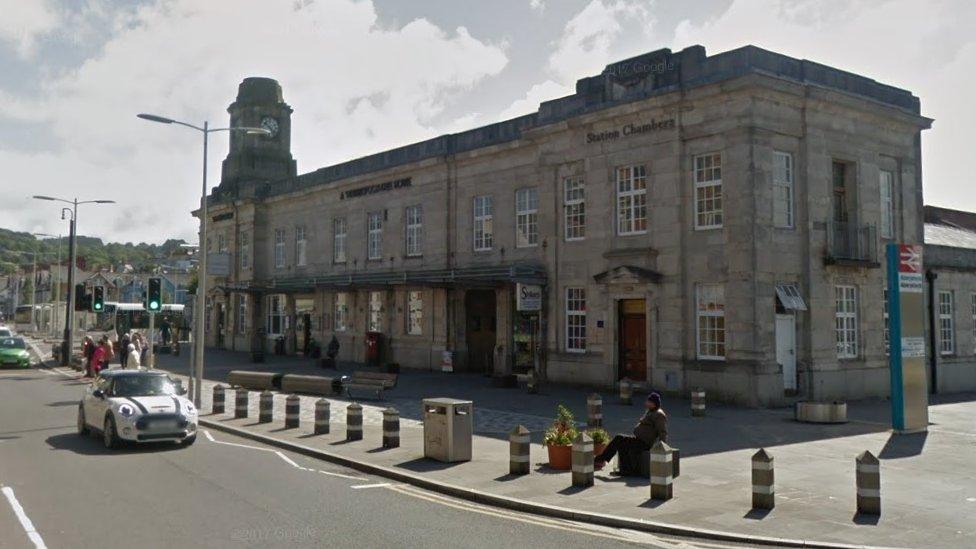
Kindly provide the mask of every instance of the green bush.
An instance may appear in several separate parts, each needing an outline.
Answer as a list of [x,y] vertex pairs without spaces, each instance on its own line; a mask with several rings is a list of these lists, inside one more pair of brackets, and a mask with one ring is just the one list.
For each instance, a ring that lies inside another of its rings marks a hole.
[[574,417],[571,411],[563,405],[557,406],[557,415],[550,427],[546,431],[544,435],[543,444],[546,446],[571,445],[579,432],[575,424]]
[[591,437],[595,445],[596,444],[608,444],[610,440],[610,436],[608,432],[604,429],[600,428],[593,428],[586,431]]

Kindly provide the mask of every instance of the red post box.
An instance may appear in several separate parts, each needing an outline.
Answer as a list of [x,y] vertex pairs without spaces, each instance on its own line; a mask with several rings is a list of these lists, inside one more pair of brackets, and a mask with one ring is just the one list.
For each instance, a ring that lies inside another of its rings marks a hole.
[[366,349],[366,361],[370,364],[377,364],[380,359],[380,349],[382,341],[382,333],[370,331],[366,333],[365,341]]

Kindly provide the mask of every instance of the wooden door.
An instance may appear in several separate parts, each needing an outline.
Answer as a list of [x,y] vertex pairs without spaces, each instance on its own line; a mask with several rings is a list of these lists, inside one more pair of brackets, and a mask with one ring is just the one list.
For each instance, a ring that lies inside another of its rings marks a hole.
[[627,378],[634,381],[647,381],[647,353],[646,318],[644,300],[621,300],[618,332],[619,349],[619,378]]

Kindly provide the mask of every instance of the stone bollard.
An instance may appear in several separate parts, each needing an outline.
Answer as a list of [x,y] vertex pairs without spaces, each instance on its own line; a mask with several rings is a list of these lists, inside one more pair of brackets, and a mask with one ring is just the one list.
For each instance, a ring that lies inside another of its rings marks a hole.
[[673,494],[672,484],[673,480],[672,448],[665,443],[659,440],[655,444],[650,451],[650,491],[651,499],[658,500],[668,500],[672,498]]
[[512,431],[509,436],[510,446],[510,475],[524,475],[530,473],[530,433],[527,428],[522,425],[518,425]]
[[700,388],[691,392],[691,415],[694,417],[705,417],[705,400],[706,394],[703,389]]
[[330,431],[330,404],[328,400],[324,398],[320,398],[315,405],[315,411],[314,434],[328,434]]
[[587,397],[587,405],[588,427],[595,428],[602,427],[603,420],[602,407],[602,397],[598,394],[594,393]]
[[355,441],[362,440],[363,436],[363,425],[362,406],[357,403],[353,403],[347,406],[346,417],[346,441]]
[[526,389],[529,394],[538,394],[539,384],[538,374],[536,372],[534,368],[527,371]]
[[391,407],[383,410],[383,425],[382,448],[396,448],[400,446],[400,430],[399,413],[395,408]]
[[235,391],[235,404],[234,417],[238,419],[248,417],[249,397],[249,393],[247,389],[243,387],[237,387]]
[[633,387],[631,383],[628,379],[622,379],[619,384],[619,395],[620,403],[624,405],[632,405],[632,397]]
[[760,449],[751,457],[752,471],[752,509],[772,510],[775,505],[774,484],[774,468],[773,457],[768,454],[764,449]]
[[870,451],[864,451],[856,457],[856,509],[858,513],[872,515],[881,515],[880,479],[880,462]]
[[271,423],[273,420],[273,393],[265,389],[260,395],[259,400],[259,423]]
[[218,384],[213,387],[212,400],[212,414],[221,414],[225,413],[225,387]]
[[299,427],[300,409],[301,398],[295,394],[291,394],[286,398],[285,419],[285,428],[287,429]]
[[572,487],[589,487],[594,485],[594,450],[592,438],[586,432],[580,432],[572,445]]

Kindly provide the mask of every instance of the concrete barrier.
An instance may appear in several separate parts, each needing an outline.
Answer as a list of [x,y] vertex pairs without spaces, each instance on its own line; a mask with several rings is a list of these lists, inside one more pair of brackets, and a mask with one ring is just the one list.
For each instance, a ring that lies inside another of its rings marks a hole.
[[651,499],[658,500],[670,500],[673,496],[673,473],[672,448],[665,443],[657,441],[650,451],[650,493]]
[[235,401],[234,418],[240,419],[248,417],[249,395],[248,389],[244,387],[236,387],[235,392]]
[[315,413],[314,434],[328,434],[330,431],[330,402],[323,398],[316,401],[315,408]]
[[691,392],[691,413],[692,417],[704,417],[706,411],[705,402],[706,394],[704,390],[700,388]]
[[619,382],[619,400],[620,404],[627,405],[631,405],[632,401],[633,387],[629,380],[624,379]]
[[400,446],[400,428],[399,413],[395,408],[389,407],[383,411],[383,425],[382,448],[396,448]]
[[769,510],[773,509],[775,505],[774,482],[774,468],[773,457],[768,454],[764,449],[760,449],[751,457],[752,474],[752,508],[759,510]]
[[880,477],[880,461],[869,451],[864,451],[856,457],[856,511],[861,514],[874,515],[881,515]]
[[266,390],[260,394],[259,401],[259,423],[271,423],[273,420],[273,393]]
[[341,390],[341,382],[337,389],[336,382],[339,378],[320,376],[285,374],[281,379],[280,385],[282,392],[319,395],[325,395],[338,394]]
[[594,482],[594,451],[592,438],[586,432],[580,432],[572,445],[572,486],[583,488],[593,486]]
[[301,399],[298,395],[292,394],[286,398],[285,425],[285,429],[297,428],[299,427],[300,417],[300,407]]
[[509,436],[510,448],[510,469],[509,473],[512,475],[524,475],[530,473],[530,433],[527,428],[522,425],[518,425],[512,431]]
[[357,403],[353,403],[347,406],[346,417],[346,441],[355,441],[362,440],[363,436],[363,423],[362,406]]
[[254,390],[273,390],[280,389],[282,374],[271,372],[260,372],[235,370],[228,373],[227,380],[231,385],[243,387]]
[[602,405],[602,397],[598,394],[594,393],[587,397],[587,407],[588,427],[595,428],[602,427],[603,422]]
[[225,413],[225,386],[218,384],[213,387],[212,394],[212,414],[221,414]]

